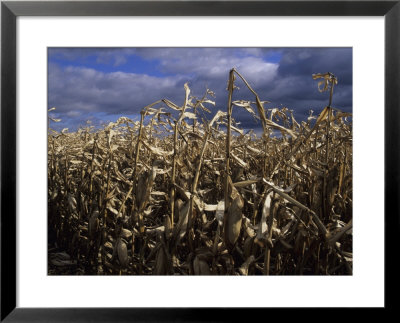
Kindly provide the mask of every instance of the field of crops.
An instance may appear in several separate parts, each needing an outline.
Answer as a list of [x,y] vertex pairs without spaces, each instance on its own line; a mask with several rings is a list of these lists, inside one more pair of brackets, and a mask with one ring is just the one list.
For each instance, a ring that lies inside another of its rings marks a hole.
[[[286,275],[352,275],[352,132],[351,115],[330,106],[335,78],[332,74],[318,74],[313,77],[320,80],[319,89],[327,92],[327,105],[318,116],[310,115],[306,121],[296,121],[291,110],[284,108],[270,109],[238,72],[233,69],[229,72],[227,108],[213,106],[213,91],[207,90],[202,98],[192,97],[186,83],[180,104],[163,99],[143,108],[139,122],[122,117],[100,130],[89,125],[74,132],[48,130],[48,274],[53,275],[65,274],[74,275]],[[262,127],[262,134],[257,136],[254,131],[243,130],[232,116],[232,109],[246,109]],[[236,100],[235,84],[246,87],[254,97],[253,101]]]

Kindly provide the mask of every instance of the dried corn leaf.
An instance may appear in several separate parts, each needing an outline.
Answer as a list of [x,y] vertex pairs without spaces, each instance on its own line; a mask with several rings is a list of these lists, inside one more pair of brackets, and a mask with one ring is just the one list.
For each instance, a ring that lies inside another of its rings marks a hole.
[[193,262],[193,266],[194,274],[197,275],[211,275],[211,272],[209,267],[206,261],[202,260],[200,260],[198,256],[196,256]]
[[222,200],[218,202],[216,211],[215,216],[215,217],[217,220],[219,225],[222,226],[223,224],[225,208],[225,204],[224,200]]
[[262,246],[263,248],[265,245],[266,241],[268,238],[268,230],[267,219],[270,215],[271,204],[272,202],[273,192],[270,192],[266,195],[263,206],[262,211],[261,219],[258,225],[256,236],[256,242]]
[[246,163],[241,159],[235,155],[236,154],[231,153],[231,157],[233,157],[233,158],[240,166],[244,168],[248,168],[248,164]]
[[296,139],[297,137],[297,135],[290,129],[284,127],[270,120],[266,119],[265,118],[266,125],[269,126],[274,129],[279,130],[284,133],[286,133],[290,135],[293,139]]
[[249,266],[255,261],[255,259],[254,255],[251,255],[251,256],[247,258],[245,262],[240,266],[239,271],[241,275],[248,275]]
[[233,185],[236,187],[240,188],[248,186],[256,183],[260,181],[261,180],[262,180],[260,177],[259,179],[249,180],[242,181],[234,183]]
[[227,246],[233,247],[237,240],[239,236],[241,227],[242,219],[242,211],[244,204],[243,199],[240,194],[234,186],[232,182],[229,177],[229,196],[231,200],[229,207],[227,211],[227,218],[225,222],[224,233],[225,231],[225,242]]
[[158,156],[161,156],[166,157],[174,154],[173,150],[171,151],[164,151],[159,148],[149,145],[146,141],[142,140],[142,144],[154,154]]
[[167,257],[163,246],[161,246],[158,250],[157,252],[155,266],[153,273],[155,275],[165,275],[167,272]]
[[186,113],[183,113],[182,117],[184,118],[193,119],[197,119],[197,117],[195,113],[188,112],[184,112]]
[[120,264],[123,268],[127,267],[128,263],[128,257],[127,246],[125,242],[121,239],[119,239],[119,242],[117,248],[118,259]]
[[185,234],[188,221],[188,217],[190,209],[190,200],[187,200],[187,201],[183,203],[181,208],[179,210],[179,219],[177,224],[174,228],[173,236],[176,238],[181,239]]
[[161,100],[169,107],[173,109],[173,110],[180,111],[183,109],[172,102],[166,99]]

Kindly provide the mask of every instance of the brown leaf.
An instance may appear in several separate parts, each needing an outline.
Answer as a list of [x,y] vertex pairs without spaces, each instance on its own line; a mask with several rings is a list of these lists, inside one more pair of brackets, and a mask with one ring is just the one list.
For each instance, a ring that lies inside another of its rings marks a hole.
[[128,259],[127,246],[125,242],[121,239],[119,239],[119,242],[117,248],[118,257],[120,264],[123,268],[126,268],[128,264]]

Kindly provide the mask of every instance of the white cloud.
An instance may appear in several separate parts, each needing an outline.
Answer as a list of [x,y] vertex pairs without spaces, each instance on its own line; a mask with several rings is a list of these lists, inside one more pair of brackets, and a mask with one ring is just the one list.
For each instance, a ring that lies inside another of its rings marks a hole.
[[49,77],[49,92],[50,90],[49,104],[56,106],[58,112],[84,111],[97,112],[114,113],[120,111],[127,111],[131,108],[136,110],[150,103],[153,98],[156,100],[177,92],[176,86],[181,80],[179,76],[155,77],[142,74],[127,73],[121,72],[106,73],[87,68],[75,67],[68,67],[64,69],[52,65]]
[[82,112],[81,111],[71,110],[73,111],[69,111],[65,114],[69,117],[78,117],[82,115]]
[[[237,50],[228,48],[191,48],[184,50],[177,48],[161,49],[159,57],[162,70],[167,73],[196,74],[198,78],[223,78],[228,79],[228,73],[231,68],[236,68],[246,78],[255,82],[260,82],[264,83],[273,80],[277,73],[278,64],[266,62],[260,57],[252,56],[248,56],[250,48],[246,50]],[[145,57],[154,57],[150,55],[147,55],[148,51],[138,52]],[[255,49],[251,52],[260,52]],[[247,53],[247,57],[242,55]]]

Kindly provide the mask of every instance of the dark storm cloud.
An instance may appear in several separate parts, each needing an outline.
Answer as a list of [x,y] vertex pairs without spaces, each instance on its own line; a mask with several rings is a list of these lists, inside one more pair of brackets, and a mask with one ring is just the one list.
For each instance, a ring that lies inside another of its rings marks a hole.
[[329,98],[329,92],[319,92],[317,86],[318,80],[312,80],[312,74],[330,72],[336,75],[338,79],[338,85],[335,86],[332,105],[340,109],[347,111],[352,111],[352,48],[284,48],[280,49],[274,49],[282,54],[276,76],[273,82],[269,83],[261,92],[272,104],[278,106],[282,105],[294,110],[294,115],[300,120],[305,119],[310,109],[318,113],[328,104]]
[[315,73],[331,72],[340,76],[341,83],[347,85],[352,83],[352,50],[349,48],[295,48],[291,49],[282,49],[282,58],[280,62],[280,66],[278,71],[280,76],[284,77],[292,75],[305,76]]
[[[312,74],[330,72],[334,73],[338,78],[339,82],[334,91],[333,106],[348,111],[352,111],[352,48],[169,48],[134,48],[130,49],[54,49],[49,58],[64,59],[63,63],[53,62],[49,63],[49,107],[57,106],[56,115],[64,120],[57,127],[69,126],[73,129],[87,119],[91,119],[98,123],[105,120],[111,121],[121,115],[134,116],[145,106],[161,98],[167,98],[179,105],[183,102],[184,95],[183,84],[188,81],[192,94],[198,97],[202,96],[207,88],[215,92],[216,106],[212,109],[213,113],[219,109],[226,110],[227,100],[227,82],[229,70],[234,67],[244,76],[259,95],[261,99],[271,101],[264,107],[269,108],[285,106],[293,111],[298,120],[305,119],[310,109],[318,113],[328,104],[328,92],[320,93],[317,88],[318,80],[312,80]],[[235,107],[235,116],[244,128],[260,127],[246,111]],[[137,73],[128,72],[126,67],[139,57],[154,71],[151,75],[145,72]],[[233,99],[255,100],[253,96],[238,77],[235,84],[240,88],[235,91]],[[111,72],[102,68],[106,64],[116,68]],[[90,68],[84,66],[87,61],[91,61]]]

